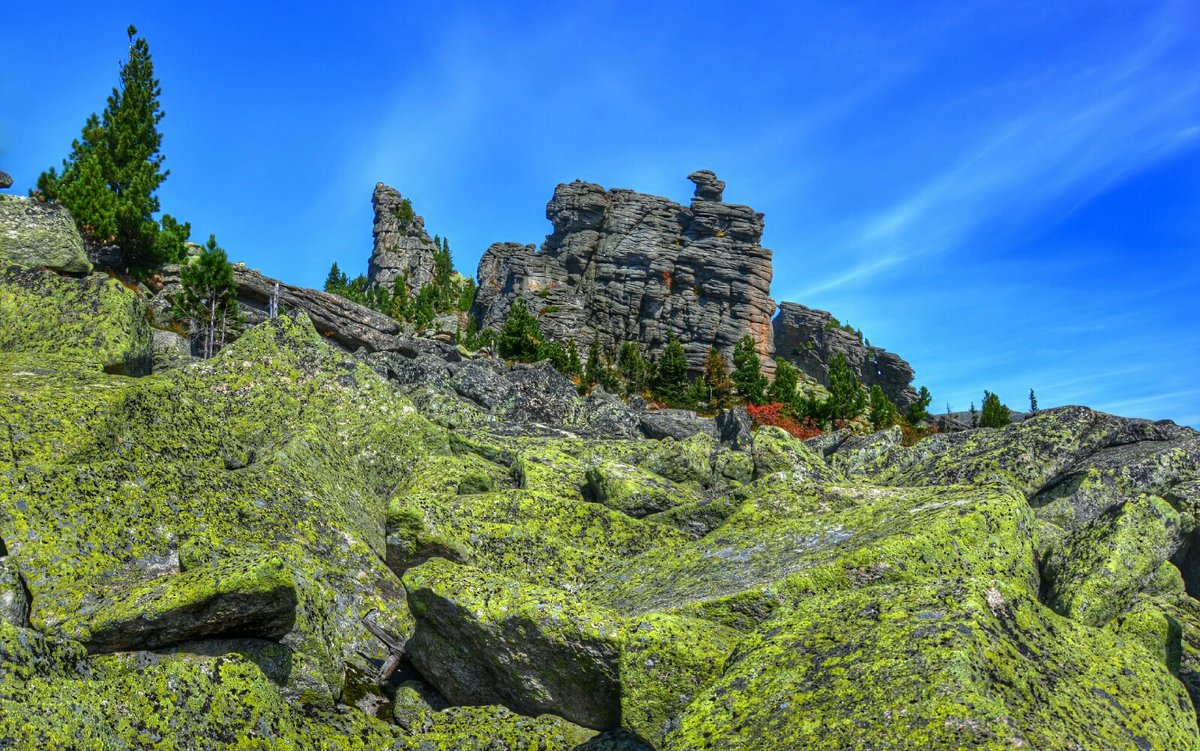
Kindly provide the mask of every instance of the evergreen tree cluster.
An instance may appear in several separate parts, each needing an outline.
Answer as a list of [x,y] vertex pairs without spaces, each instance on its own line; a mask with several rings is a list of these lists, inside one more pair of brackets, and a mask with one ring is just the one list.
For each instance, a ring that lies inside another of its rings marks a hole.
[[432,279],[413,295],[407,274],[396,279],[391,289],[378,285],[371,286],[365,274],[351,279],[334,262],[325,281],[324,290],[366,306],[402,322],[411,324],[418,330],[425,330],[438,315],[470,310],[475,298],[476,286],[472,278],[455,273],[448,239],[435,235],[433,256],[434,270]]
[[123,252],[127,272],[143,277],[160,264],[181,261],[186,253],[184,244],[190,235],[190,225],[165,214],[156,220],[161,205],[155,193],[170,173],[163,169],[164,156],[159,153],[162,137],[157,128],[164,115],[159,106],[160,86],[154,74],[148,43],[130,25],[128,57],[119,71],[119,86],[113,89],[101,114],[89,116],[78,139],[73,142],[70,154],[63,162],[61,174],[52,168],[40,174],[33,196],[66,205],[91,246],[118,245]]

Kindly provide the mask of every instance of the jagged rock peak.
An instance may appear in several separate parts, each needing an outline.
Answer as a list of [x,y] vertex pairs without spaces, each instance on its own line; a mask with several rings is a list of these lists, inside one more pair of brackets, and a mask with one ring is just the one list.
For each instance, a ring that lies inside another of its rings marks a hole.
[[390,290],[397,279],[407,274],[410,292],[414,293],[432,279],[434,242],[425,230],[423,217],[415,213],[398,190],[379,182],[375,187],[372,199],[374,210],[374,245],[368,268],[368,278],[371,286],[381,286]]
[[680,339],[692,370],[699,371],[711,346],[729,357],[737,340],[748,334],[755,338],[765,370],[774,371],[771,320],[776,306],[770,296],[771,250],[762,247],[763,215],[747,206],[717,202],[722,184],[711,172],[693,174],[701,198],[687,207],[661,197],[579,181],[558,185],[546,208],[554,229],[540,248],[512,243],[494,243],[482,257],[478,272],[479,290],[473,313],[481,327],[500,328],[517,297],[539,317],[542,330],[556,341],[575,339],[584,352],[595,336],[610,350],[623,342],[639,342],[645,355],[659,353],[672,333]]
[[718,179],[715,173],[710,170],[699,170],[688,175],[688,179],[696,185],[694,200],[700,200],[721,202],[726,182]]

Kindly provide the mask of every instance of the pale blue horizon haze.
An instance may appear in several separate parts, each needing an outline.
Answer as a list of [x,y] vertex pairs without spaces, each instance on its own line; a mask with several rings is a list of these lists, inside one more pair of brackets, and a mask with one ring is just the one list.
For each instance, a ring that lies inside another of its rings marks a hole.
[[470,275],[492,241],[541,242],[550,229],[544,207],[557,183],[578,179],[689,201],[691,170],[710,168],[728,183],[725,199],[766,213],[765,245],[774,251],[773,297],[826,309],[909,361],[933,395],[932,412],[980,406],[985,388],[1022,410],[1033,387],[1041,407],[1080,403],[1114,413],[1200,426],[1200,312],[1200,5],[1193,2],[802,2],[785,3],[360,3],[351,5],[259,3],[104,3],[10,4],[0,21],[6,72],[0,79],[0,167],[16,179],[10,194],[29,191],[41,171],[60,164],[89,114],[102,110],[126,51],[128,24],[148,40],[161,86],[163,149],[171,175],[159,192],[163,210],[191,223],[196,242],[214,232],[231,257],[291,283],[320,287],[332,261],[352,275],[364,272],[371,247],[371,190],[381,180],[409,197],[431,233],[449,237],[457,268]]

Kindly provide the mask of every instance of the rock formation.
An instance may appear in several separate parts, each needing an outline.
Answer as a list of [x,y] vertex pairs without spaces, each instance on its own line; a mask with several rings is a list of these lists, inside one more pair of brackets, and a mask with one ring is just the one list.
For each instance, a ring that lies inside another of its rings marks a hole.
[[793,362],[806,374],[828,386],[829,361],[837,354],[841,353],[860,381],[869,389],[878,384],[890,400],[903,410],[916,401],[918,395],[911,385],[914,373],[910,365],[902,358],[881,348],[867,345],[858,333],[842,327],[831,313],[790,302],[781,302],[779,313],[773,323],[774,343],[777,355]]
[[6,189],[12,186],[13,182],[13,178],[6,172],[0,171],[0,189]]
[[[245,329],[267,320],[271,295],[278,284],[280,310],[304,311],[319,332],[347,351],[363,348],[370,351],[399,349],[400,326],[391,318],[338,295],[282,283],[242,264],[234,264],[233,274],[238,294],[239,311],[243,318],[240,329]],[[161,270],[161,290],[148,302],[155,315],[156,326],[171,321],[170,311],[173,297],[180,285],[179,265],[168,265]]]
[[370,284],[391,290],[397,279],[407,277],[409,289],[414,293],[432,279],[434,268],[433,255],[435,247],[432,238],[424,231],[424,218],[412,212],[411,203],[407,203],[399,191],[380,182],[375,187],[372,199],[374,210],[374,245],[368,268],[368,280]]
[[514,243],[494,243],[481,258],[478,274],[479,290],[473,312],[481,327],[501,327],[514,300],[522,297],[548,336],[563,341],[574,338],[584,350],[596,335],[610,349],[626,341],[638,342],[648,352],[660,351],[672,332],[680,338],[692,370],[699,371],[710,346],[731,357],[735,341],[748,334],[755,338],[765,369],[773,371],[771,318],[776,307],[770,296],[771,251],[760,245],[764,216],[748,207],[720,202],[724,185],[710,171],[691,174],[697,193],[688,208],[660,197],[578,181],[558,186],[546,209],[554,230],[539,249]]

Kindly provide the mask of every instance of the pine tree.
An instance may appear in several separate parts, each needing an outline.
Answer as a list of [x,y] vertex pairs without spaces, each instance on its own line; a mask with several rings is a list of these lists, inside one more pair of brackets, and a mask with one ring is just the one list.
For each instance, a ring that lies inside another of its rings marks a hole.
[[603,377],[603,365],[601,359],[601,347],[598,333],[596,333],[590,348],[586,366],[584,371],[583,380],[581,384],[581,389],[585,390],[590,388],[601,381]]
[[1029,405],[1030,403],[1029,412],[1031,415],[1035,414],[1039,411],[1037,399],[1033,389],[1031,387],[1029,394]]
[[687,404],[690,384],[686,356],[681,344],[675,334],[671,333],[657,365],[655,376],[652,382],[652,391],[655,396],[671,406]]
[[571,339],[568,344],[567,351],[567,366],[563,373],[569,377],[578,377],[582,375],[582,365],[575,340]]
[[342,294],[348,283],[347,275],[339,269],[338,265],[335,261],[331,267],[324,284],[323,288],[325,292],[336,294]]
[[704,371],[703,382],[709,407],[714,410],[727,408],[731,405],[734,385],[733,380],[729,377],[727,361],[724,356],[713,346],[707,354]]
[[972,428],[978,427],[979,425],[978,412],[976,407],[973,401],[972,401],[969,408],[970,420],[970,424]]
[[532,362],[538,359],[539,349],[545,340],[536,318],[528,310],[524,300],[518,297],[512,305],[500,332],[498,346],[499,354],[503,357],[521,362]]
[[843,354],[839,352],[831,358],[829,372],[829,389],[830,395],[825,404],[825,410],[830,420],[849,420],[860,416],[867,403],[867,395],[857,377],[850,368]]
[[90,115],[79,139],[73,142],[70,156],[63,161],[61,175],[52,168],[39,176],[36,189],[42,198],[65,204],[91,245],[116,244],[122,249],[127,270],[140,276],[159,264],[182,260],[186,254],[184,244],[190,233],[190,226],[164,214],[159,222],[154,217],[161,207],[155,192],[170,173],[162,168],[164,157],[159,153],[162,137],[156,128],[164,116],[159,107],[160,85],[154,74],[148,44],[130,25],[128,58],[120,70],[120,85],[111,92],[101,116]]
[[869,395],[869,418],[873,427],[878,430],[890,427],[899,421],[898,411],[894,405],[887,397],[880,386],[876,384],[872,388]]
[[748,335],[736,342],[733,356],[734,370],[731,377],[739,396],[748,403],[759,406],[765,402],[768,380],[761,370],[761,364],[754,339]]
[[776,370],[775,379],[769,387],[767,397],[769,401],[781,403],[790,407],[796,402],[799,379],[799,373],[796,367],[786,360],[782,359],[775,359]]
[[917,401],[908,408],[905,419],[908,424],[915,427],[923,424],[931,418],[928,409],[932,399],[931,394],[926,386],[921,386],[919,392]]
[[648,388],[651,372],[651,364],[641,357],[636,344],[632,342],[625,342],[621,347],[618,358],[618,367],[621,378],[625,381],[625,390],[627,395],[640,394]]
[[230,328],[238,316],[237,292],[232,269],[225,251],[218,246],[214,234],[210,236],[202,252],[180,269],[180,288],[174,299],[174,314],[177,319],[188,322],[192,338],[201,357],[211,358],[227,341],[231,334]]
[[982,411],[978,421],[979,426],[997,428],[1004,427],[1010,423],[1010,409],[1002,403],[997,395],[985,390]]

